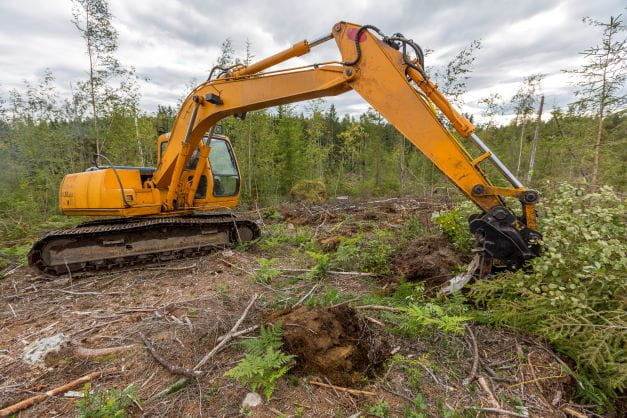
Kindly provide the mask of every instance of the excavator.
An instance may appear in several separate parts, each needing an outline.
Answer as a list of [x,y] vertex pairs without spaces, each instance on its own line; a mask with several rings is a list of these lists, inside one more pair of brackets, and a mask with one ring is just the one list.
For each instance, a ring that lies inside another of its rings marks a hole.
[[[375,26],[355,24],[341,21],[321,36],[299,42],[287,49],[252,64],[213,68],[207,80],[191,91],[181,106],[170,132],[157,138],[158,163],[156,168],[116,166],[109,164],[92,167],[83,172],[66,175],[60,185],[59,204],[63,215],[100,217],[73,227],[50,232],[33,245],[28,257],[30,265],[41,272],[54,275],[116,268],[198,255],[258,238],[261,230],[253,220],[238,217],[232,210],[238,203],[242,183],[236,158],[230,139],[215,130],[219,120],[229,116],[244,118],[248,112],[279,105],[340,94],[354,90],[430,160],[482,212],[469,220],[470,231],[477,237],[478,249],[488,261],[497,260],[508,268],[517,268],[539,254],[535,206],[540,195],[523,185],[476,134],[474,125],[456,110],[430,79],[425,69],[423,51],[415,42],[399,33],[388,36]],[[270,69],[291,58],[302,56],[321,44],[334,40],[342,60],[282,69]],[[508,187],[498,186],[489,180],[480,165],[489,160]],[[506,205],[505,198],[517,199],[523,207],[519,216]]]

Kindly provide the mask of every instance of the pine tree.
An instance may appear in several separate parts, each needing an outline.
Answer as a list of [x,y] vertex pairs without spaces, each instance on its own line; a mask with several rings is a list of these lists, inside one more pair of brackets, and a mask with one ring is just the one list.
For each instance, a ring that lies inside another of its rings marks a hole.
[[625,34],[625,28],[621,15],[610,17],[609,22],[601,22],[588,17],[582,20],[591,26],[602,29],[601,41],[600,45],[593,46],[580,53],[585,57],[586,61],[580,68],[565,71],[576,76],[578,89],[576,93],[578,100],[572,104],[574,108],[584,114],[594,115],[597,120],[597,125],[594,143],[594,156],[591,181],[592,187],[596,188],[598,184],[601,148],[602,143],[605,117],[614,110],[619,109],[627,102],[627,96],[624,92],[625,81],[627,77],[627,48]]

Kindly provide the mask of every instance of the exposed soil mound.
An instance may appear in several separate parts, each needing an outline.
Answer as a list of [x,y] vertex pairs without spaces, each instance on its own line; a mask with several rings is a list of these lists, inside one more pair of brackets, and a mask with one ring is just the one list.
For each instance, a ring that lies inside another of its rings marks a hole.
[[330,308],[313,308],[301,307],[296,310],[271,314],[267,321],[271,323],[281,322],[283,326],[283,335],[285,351],[296,356],[297,360],[296,370],[306,373],[322,374],[335,384],[347,386],[358,385],[365,380],[364,376],[371,376],[389,355],[390,348],[387,342],[373,333],[364,321],[360,319],[352,308],[343,305]]
[[392,261],[395,271],[409,281],[417,281],[422,280],[426,281],[428,288],[436,287],[451,278],[454,267],[463,263],[462,257],[454,250],[449,242],[444,237],[438,236],[426,236],[414,240],[402,251],[396,254]]

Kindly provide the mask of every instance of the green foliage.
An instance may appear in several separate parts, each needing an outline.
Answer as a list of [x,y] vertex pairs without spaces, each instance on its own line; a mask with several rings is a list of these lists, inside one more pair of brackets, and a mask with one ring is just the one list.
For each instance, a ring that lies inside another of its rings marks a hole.
[[448,211],[436,212],[432,215],[432,219],[439,227],[443,233],[453,244],[455,248],[461,252],[469,252],[472,247],[473,239],[472,235],[469,230],[468,221],[469,216],[480,211],[470,202],[465,202]]
[[447,298],[429,298],[424,293],[424,283],[406,282],[402,281],[397,287],[393,295],[385,300],[378,302],[387,305],[391,305],[401,309],[403,313],[386,313],[386,318],[394,324],[392,331],[406,335],[413,336],[440,331],[449,334],[459,334],[463,332],[465,323],[474,317],[466,303],[465,297],[461,293],[457,293]]
[[426,296],[424,294],[425,286],[425,282],[414,282],[402,280],[396,288],[391,298],[395,306],[406,307],[410,305],[410,304],[421,303],[427,300]]
[[301,248],[311,248],[313,235],[310,229],[305,226],[295,227],[291,229],[284,223],[277,223],[269,226],[267,231],[263,233],[258,243],[259,248],[265,251],[273,251],[284,246],[289,245]]
[[32,245],[32,242],[27,242],[27,243],[15,245],[10,247],[0,247],[0,262],[4,259],[8,265],[9,259],[25,265],[27,261],[26,259]]
[[310,271],[309,276],[314,279],[320,279],[326,277],[327,273],[330,268],[330,256],[327,254],[323,254],[312,251],[307,251],[307,254],[316,262]]
[[227,371],[224,375],[237,380],[244,385],[250,385],[251,389],[255,392],[258,388],[262,389],[267,399],[269,400],[275,388],[277,381],[292,367],[288,364],[295,356],[285,354],[281,351],[282,345],[282,328],[280,324],[267,327],[261,326],[260,331],[260,336],[257,338],[245,340],[243,344],[247,350],[245,358],[240,361],[237,366]]
[[422,224],[417,216],[409,216],[402,223],[399,236],[401,242],[408,242],[414,239],[423,234],[424,230]]
[[352,237],[341,237],[340,243],[331,263],[331,267],[351,271],[355,270],[380,274],[386,274],[390,272],[389,260],[395,248],[395,237],[391,230],[378,229],[373,232],[372,236],[367,237],[362,233],[356,235]]
[[405,412],[405,416],[408,418],[424,418],[428,417],[428,406],[425,401],[423,393],[418,392],[415,396],[410,407],[406,407]]
[[373,415],[377,417],[386,418],[390,416],[390,409],[389,405],[386,401],[382,401],[373,405],[365,404],[364,406],[368,414]]
[[127,416],[126,410],[134,403],[140,402],[137,397],[136,388],[132,385],[121,391],[114,389],[109,389],[104,393],[97,392],[91,393],[92,384],[88,383],[83,386],[83,398],[77,401],[78,416],[82,418],[122,418]]
[[283,272],[270,266],[276,263],[277,259],[273,258],[271,259],[261,258],[257,259],[259,267],[254,276],[254,280],[258,283],[265,284],[269,284],[277,277]]
[[326,199],[327,196],[325,183],[320,180],[300,180],[290,189],[290,197],[297,201],[312,203],[323,203]]
[[543,256],[531,261],[528,269],[502,274],[493,280],[476,282],[469,295],[477,302],[490,309],[485,321],[509,325],[541,335],[553,343],[556,348],[576,361],[579,374],[584,374],[610,397],[627,388],[627,335],[625,331],[627,327],[627,282],[625,274],[627,270],[627,226],[624,221],[625,206],[621,197],[608,187],[603,187],[596,193],[584,194],[573,186],[562,185],[543,201],[540,229],[543,234]]
[[440,330],[449,333],[462,334],[463,332],[465,323],[473,318],[466,314],[467,307],[459,302],[450,302],[448,301],[441,304],[431,303],[420,304],[412,303],[409,307],[404,310],[405,315],[396,330],[408,335],[418,335],[425,332],[432,332],[436,330]]

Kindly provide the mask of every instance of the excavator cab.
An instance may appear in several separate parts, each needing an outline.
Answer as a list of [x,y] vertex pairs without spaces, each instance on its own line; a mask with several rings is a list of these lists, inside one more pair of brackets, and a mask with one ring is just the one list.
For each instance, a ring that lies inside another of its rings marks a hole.
[[[235,198],[239,196],[241,180],[239,168],[231,140],[226,135],[209,132],[203,136],[202,140],[192,153],[185,167],[183,176],[191,184],[194,180],[196,169],[200,174],[198,178],[198,185],[193,199],[200,205],[211,202],[216,199]],[[157,147],[158,153],[157,158],[159,164],[168,144],[170,134],[164,134],[159,137]],[[208,152],[208,156],[204,159],[202,155]],[[203,160],[200,168],[198,165],[202,157]]]
[[[108,216],[143,216],[161,213],[165,191],[151,187],[155,168],[102,165],[88,168],[87,171],[66,175],[60,186],[60,210],[67,215]],[[192,207],[180,208],[177,213],[187,213],[197,209],[210,209],[231,208],[238,204],[240,189],[240,172],[231,142],[227,135],[215,134],[206,134],[200,142],[187,162],[181,178],[180,195],[182,200],[189,196],[193,203]],[[157,141],[157,156],[159,165],[169,142],[169,134],[162,134]]]

